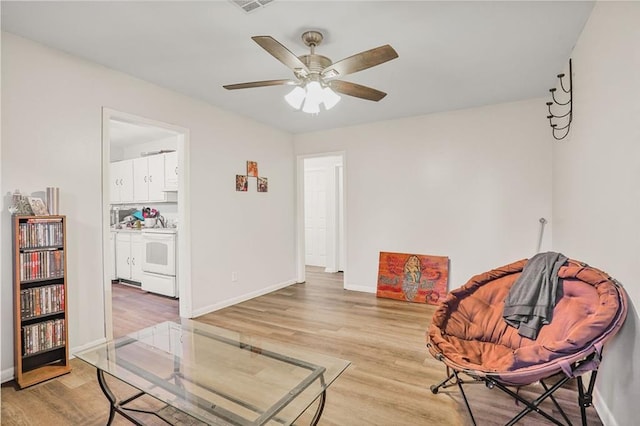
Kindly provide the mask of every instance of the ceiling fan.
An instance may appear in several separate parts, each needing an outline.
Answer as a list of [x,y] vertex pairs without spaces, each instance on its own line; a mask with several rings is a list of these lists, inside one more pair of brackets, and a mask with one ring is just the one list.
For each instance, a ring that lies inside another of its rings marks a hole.
[[386,96],[386,93],[373,88],[337,79],[344,76],[376,66],[398,57],[397,52],[389,45],[385,45],[361,52],[334,63],[327,57],[315,53],[315,48],[323,41],[323,34],[317,31],[307,31],[302,34],[302,40],[310,49],[310,54],[297,56],[271,36],[255,36],[251,39],[294,72],[295,80],[290,79],[268,80],[226,85],[222,87],[229,90],[282,85],[293,85],[297,86],[285,98],[291,106],[309,113],[318,113],[321,103],[326,110],[331,108],[341,99],[335,92],[371,101],[379,101]]

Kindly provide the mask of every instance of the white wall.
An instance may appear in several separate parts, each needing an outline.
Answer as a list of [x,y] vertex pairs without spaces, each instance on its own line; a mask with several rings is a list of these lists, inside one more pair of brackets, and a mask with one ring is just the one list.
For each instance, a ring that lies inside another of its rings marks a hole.
[[597,2],[572,55],[574,78],[574,119],[571,132],[565,140],[554,144],[554,189],[553,194],[554,248],[606,271],[623,283],[632,303],[625,325],[616,340],[605,349],[605,358],[598,377],[596,405],[605,425],[629,425],[638,423],[634,408],[640,400],[640,321],[638,314],[640,303],[640,283],[638,276],[640,245],[640,100],[640,2]]
[[173,136],[154,141],[124,146],[122,149],[122,157],[117,159],[117,160],[112,157],[111,161],[115,161],[138,158],[142,156],[142,153],[155,152],[163,150],[167,151],[172,150],[177,150],[178,146],[177,137]]
[[[193,299],[195,312],[205,312],[288,283],[294,280],[294,160],[291,136],[282,132],[148,83],[12,35],[2,33],[2,193],[6,195],[17,188],[24,192],[42,191],[48,186],[60,186],[60,209],[68,218],[68,262],[70,345],[74,348],[101,339],[104,335],[101,223],[101,119],[103,106],[190,129],[190,154],[191,210],[187,213],[193,232],[191,238]],[[1,243],[2,316],[1,321],[3,381],[13,365],[13,323],[11,301],[11,239],[3,237]],[[256,193],[255,185],[246,193],[235,192],[235,176],[246,170],[246,160],[258,160],[261,175],[269,178],[269,193]],[[10,216],[4,207],[1,214],[0,229],[10,229]],[[231,283],[231,271],[238,272],[238,282]]]
[[[295,136],[296,154],[345,151],[346,232],[347,236],[346,271],[346,287],[373,292],[376,288],[379,251],[391,251],[450,256],[451,261],[450,288],[458,287],[473,275],[534,254],[537,246],[540,217],[551,218],[551,138],[545,116],[545,99],[534,100],[390,121],[329,131]],[[551,222],[546,229],[543,250],[549,249]]]

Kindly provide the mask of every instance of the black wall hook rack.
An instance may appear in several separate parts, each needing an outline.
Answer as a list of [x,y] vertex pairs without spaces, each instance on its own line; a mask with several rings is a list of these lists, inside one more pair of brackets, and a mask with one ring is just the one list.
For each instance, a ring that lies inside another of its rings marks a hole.
[[[547,115],[552,131],[553,137],[557,140],[562,140],[568,135],[572,121],[572,103],[573,99],[572,86],[572,62],[570,58],[569,61],[568,87],[565,87],[564,81],[565,73],[558,74],[558,76],[561,91],[568,96],[567,100],[563,101],[556,98],[557,89],[553,88],[549,90],[552,96],[552,101],[547,102],[546,104],[548,108],[549,115]],[[560,110],[560,113],[552,111],[552,106],[557,105],[556,110]]]

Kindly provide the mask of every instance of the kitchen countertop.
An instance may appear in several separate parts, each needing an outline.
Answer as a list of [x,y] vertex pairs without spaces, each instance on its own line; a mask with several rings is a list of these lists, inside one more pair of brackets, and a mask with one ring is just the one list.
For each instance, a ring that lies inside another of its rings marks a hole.
[[177,228],[144,228],[144,227],[140,230],[144,233],[177,233]]
[[111,228],[111,232],[122,233],[139,233],[143,232],[154,233],[177,233],[177,228],[145,228],[143,227],[139,229],[135,228],[123,228],[119,229]]

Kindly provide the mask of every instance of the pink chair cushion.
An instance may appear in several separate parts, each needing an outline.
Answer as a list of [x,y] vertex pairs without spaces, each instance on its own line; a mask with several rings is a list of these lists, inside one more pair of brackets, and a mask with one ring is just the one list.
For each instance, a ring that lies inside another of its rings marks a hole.
[[564,293],[555,306],[551,323],[542,327],[536,341],[518,335],[518,330],[508,325],[503,318],[504,301],[512,285],[519,276],[527,260],[525,259],[473,277],[461,288],[451,291],[437,309],[428,331],[431,355],[442,354],[451,365],[459,369],[468,369],[486,372],[511,372],[550,362],[585,349],[608,330],[619,315],[621,304],[620,294],[612,279],[604,272],[572,260],[558,271]]

